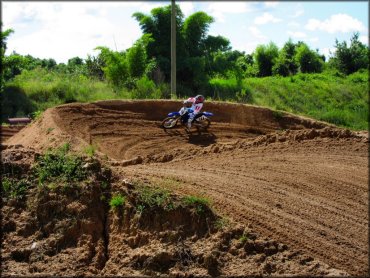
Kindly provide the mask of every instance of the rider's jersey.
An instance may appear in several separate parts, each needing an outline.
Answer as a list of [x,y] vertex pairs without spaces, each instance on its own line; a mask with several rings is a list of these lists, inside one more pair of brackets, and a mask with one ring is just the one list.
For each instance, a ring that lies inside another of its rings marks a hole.
[[201,110],[203,106],[203,103],[195,103],[195,99],[194,98],[190,98],[185,102],[192,103],[192,105],[190,109],[192,110],[193,115],[194,115],[198,114]]

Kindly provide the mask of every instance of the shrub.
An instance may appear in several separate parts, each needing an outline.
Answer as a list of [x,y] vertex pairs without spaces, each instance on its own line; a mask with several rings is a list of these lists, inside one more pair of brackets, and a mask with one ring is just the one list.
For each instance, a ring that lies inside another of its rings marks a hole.
[[42,184],[45,182],[59,181],[64,182],[80,181],[85,179],[87,175],[86,170],[82,166],[82,158],[78,157],[68,154],[70,148],[69,144],[65,144],[56,150],[52,150],[47,152],[43,155],[37,158],[37,164],[35,168],[35,171],[39,179],[39,183]]
[[26,195],[28,187],[30,186],[30,183],[25,179],[18,180],[7,178],[9,177],[4,177],[2,181],[2,188],[4,195],[5,196],[11,199],[20,199],[24,197]]
[[123,196],[119,194],[118,195],[114,195],[111,199],[109,203],[111,208],[114,209],[118,208],[119,207],[124,205],[126,200],[127,199]]
[[89,157],[93,157],[96,151],[96,147],[92,145],[88,145],[88,146],[84,148],[84,150],[85,154],[89,156]]
[[157,99],[161,98],[161,93],[159,89],[157,89],[155,83],[147,77],[143,75],[143,77],[136,81],[136,87],[132,92],[132,98],[135,99]]
[[153,188],[146,186],[139,186],[138,191],[138,198],[139,202],[138,206],[141,206],[142,210],[146,207],[160,207],[166,210],[170,210],[175,208],[175,206],[170,195],[170,192],[166,190],[158,188]]
[[208,198],[195,196],[187,196],[183,198],[183,202],[185,205],[194,206],[196,207],[196,212],[199,213],[203,213],[205,210],[205,208],[210,206],[210,201]]

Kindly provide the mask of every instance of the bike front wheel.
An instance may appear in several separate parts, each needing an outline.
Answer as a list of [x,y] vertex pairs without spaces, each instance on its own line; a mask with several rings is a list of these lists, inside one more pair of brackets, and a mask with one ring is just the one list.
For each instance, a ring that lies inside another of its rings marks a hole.
[[161,126],[166,129],[169,129],[173,128],[177,125],[178,119],[177,117],[169,117],[165,118],[162,122],[162,125]]

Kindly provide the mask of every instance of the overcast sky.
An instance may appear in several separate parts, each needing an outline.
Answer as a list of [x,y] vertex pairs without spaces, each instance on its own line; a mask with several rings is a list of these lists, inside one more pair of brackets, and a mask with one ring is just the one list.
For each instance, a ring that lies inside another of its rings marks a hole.
[[[171,1],[136,1],[106,2],[101,1],[89,2],[41,2],[25,1],[19,2],[1,1],[3,30],[10,28],[15,31],[8,39],[7,55],[14,51],[23,55],[29,54],[35,57],[44,58],[53,58],[58,62],[66,63],[68,59],[77,56],[85,59],[88,54],[95,55],[94,48],[98,46],[106,46],[114,50],[123,50],[129,48],[142,34],[138,23],[131,15],[137,11],[149,14],[154,7],[169,5]],[[340,1],[286,2],[282,1],[266,2],[237,1],[237,2],[177,1],[186,17],[197,11],[203,11],[214,17],[215,21],[208,30],[210,35],[221,35],[229,39],[233,48],[251,54],[259,44],[266,44],[271,41],[277,44],[280,49],[290,37],[295,43],[300,40],[306,42],[313,49],[319,49],[320,53],[329,56],[329,50],[334,51],[335,39],[348,42],[354,32],[360,32],[360,40],[368,45],[369,32],[368,27],[368,15],[369,5],[367,1]]]

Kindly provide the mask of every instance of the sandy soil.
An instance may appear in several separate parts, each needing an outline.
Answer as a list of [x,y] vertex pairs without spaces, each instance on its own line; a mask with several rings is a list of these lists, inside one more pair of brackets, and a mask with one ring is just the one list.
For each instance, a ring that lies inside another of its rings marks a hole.
[[275,113],[265,108],[223,103],[205,103],[205,110],[216,113],[208,132],[187,134],[182,127],[167,131],[160,128],[160,123],[167,113],[179,109],[180,101],[138,101],[134,102],[106,101],[89,104],[69,104],[48,111],[42,119],[28,127],[6,141],[8,145],[20,144],[42,150],[69,140],[76,149],[82,149],[90,144],[96,147],[98,153],[108,161],[116,173],[129,180],[148,180],[180,193],[205,195],[211,199],[217,212],[243,225],[249,225],[262,236],[277,240],[296,250],[352,275],[366,275],[368,271],[368,138],[366,132],[355,133],[320,122],[288,114]]

